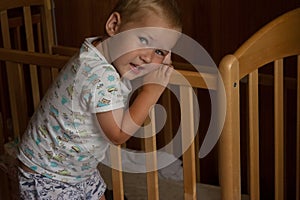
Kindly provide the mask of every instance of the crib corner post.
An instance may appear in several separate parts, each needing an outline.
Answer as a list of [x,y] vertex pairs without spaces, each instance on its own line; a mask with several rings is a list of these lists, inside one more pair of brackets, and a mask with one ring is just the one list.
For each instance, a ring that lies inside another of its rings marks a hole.
[[225,89],[226,97],[226,114],[224,126],[222,132],[219,143],[219,170],[220,176],[221,194],[222,200],[241,200],[241,191],[240,168],[240,134],[239,111],[239,68],[237,60],[233,55],[229,55],[224,57],[220,64],[220,71],[223,81]]

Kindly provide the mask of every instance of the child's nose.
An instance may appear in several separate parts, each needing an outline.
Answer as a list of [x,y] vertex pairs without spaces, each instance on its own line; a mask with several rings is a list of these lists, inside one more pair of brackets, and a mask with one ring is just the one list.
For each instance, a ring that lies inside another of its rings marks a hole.
[[147,63],[151,63],[153,58],[154,50],[150,49],[147,49],[146,51],[145,49],[140,57],[143,62]]

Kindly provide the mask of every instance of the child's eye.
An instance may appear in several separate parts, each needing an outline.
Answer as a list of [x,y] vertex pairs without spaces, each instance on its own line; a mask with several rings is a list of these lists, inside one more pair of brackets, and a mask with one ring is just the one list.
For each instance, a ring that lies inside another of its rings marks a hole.
[[144,37],[139,37],[140,42],[145,45],[148,45],[149,44],[148,40]]
[[165,56],[168,52],[167,52],[163,50],[156,49],[155,52],[156,54],[161,56]]

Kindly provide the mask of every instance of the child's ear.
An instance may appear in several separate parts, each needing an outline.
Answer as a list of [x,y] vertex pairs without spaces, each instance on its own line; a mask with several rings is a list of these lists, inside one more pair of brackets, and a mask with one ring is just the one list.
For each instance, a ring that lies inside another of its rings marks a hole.
[[113,12],[108,19],[106,23],[106,28],[105,26],[107,34],[110,36],[117,34],[119,30],[121,23],[121,18],[120,13],[116,12]]

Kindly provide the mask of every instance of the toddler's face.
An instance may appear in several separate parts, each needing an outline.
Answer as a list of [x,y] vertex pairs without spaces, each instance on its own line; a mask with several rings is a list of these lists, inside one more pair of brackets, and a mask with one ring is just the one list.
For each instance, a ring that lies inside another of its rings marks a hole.
[[161,63],[170,64],[172,62],[164,59],[168,55],[180,36],[180,30],[169,26],[167,22],[155,14],[150,14],[142,19],[135,22],[129,22],[121,26],[119,33],[112,36],[109,40],[109,51],[112,62],[122,77],[124,77],[131,80],[144,75],[156,69]]

